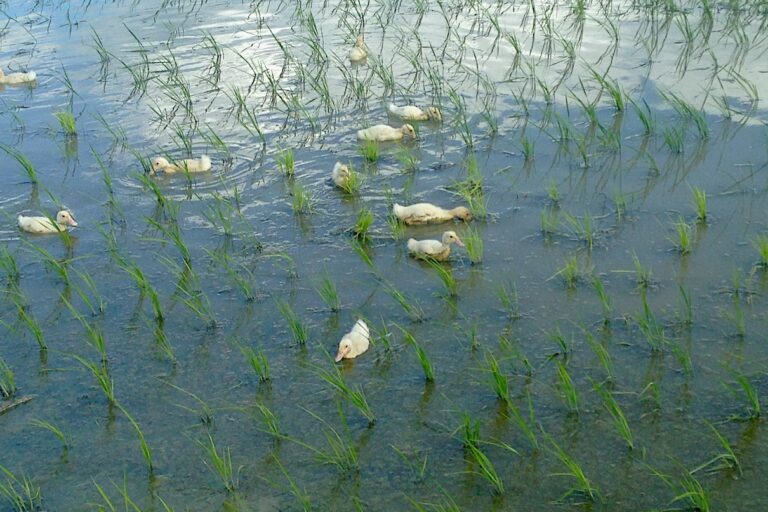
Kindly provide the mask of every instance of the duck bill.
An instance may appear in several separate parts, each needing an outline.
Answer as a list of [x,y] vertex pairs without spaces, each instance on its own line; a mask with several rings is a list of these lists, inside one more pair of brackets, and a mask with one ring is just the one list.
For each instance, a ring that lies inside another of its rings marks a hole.
[[464,248],[465,246],[465,245],[461,240],[457,238],[455,242],[457,246]]
[[68,222],[68,226],[69,225],[73,227],[77,227],[78,225],[78,223],[73,219],[75,218],[71,218]]
[[346,348],[347,349],[343,349],[339,350],[335,358],[335,362],[337,363],[341,361],[348,354],[350,349]]

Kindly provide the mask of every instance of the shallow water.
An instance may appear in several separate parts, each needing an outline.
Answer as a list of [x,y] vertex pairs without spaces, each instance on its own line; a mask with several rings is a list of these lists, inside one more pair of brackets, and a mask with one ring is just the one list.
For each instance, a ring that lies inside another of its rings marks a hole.
[[[765,6],[738,4],[600,2],[572,3],[393,2],[320,4],[149,1],[105,3],[0,3],[10,20],[0,33],[0,66],[37,71],[37,86],[0,88],[0,142],[25,153],[37,169],[37,187],[9,154],[0,151],[0,238],[20,269],[18,284],[4,273],[0,357],[16,375],[17,397],[35,397],[0,416],[0,465],[40,486],[44,510],[109,509],[97,486],[116,504],[127,495],[145,510],[301,510],[298,493],[323,510],[446,510],[450,499],[462,510],[654,510],[687,506],[681,481],[693,474],[716,511],[768,508],[764,419],[746,419],[750,406],[737,380],[744,377],[766,405],[766,276],[753,241],[765,232],[768,141],[766,122]],[[390,202],[466,203],[455,189],[475,163],[482,176],[487,215],[467,225],[408,227],[403,239],[395,239],[386,220]],[[364,162],[354,130],[387,121],[387,102],[441,105],[444,123],[418,123],[418,141],[382,145],[378,162]],[[436,237],[449,227],[465,238],[471,225],[485,242],[482,262],[474,265],[459,247],[445,266],[457,281],[458,296],[449,297],[435,269],[408,257],[404,239]],[[377,420],[373,424],[320,377],[342,336],[361,315],[380,335],[365,356],[338,365],[347,384],[361,386]],[[168,203],[159,207],[136,155],[186,157],[185,136],[195,157],[206,152],[215,162],[211,174],[152,178]],[[59,203],[72,209],[80,225],[68,239],[24,235],[14,227],[17,213],[55,212]],[[111,405],[79,357],[99,365],[100,358],[74,311],[103,334],[118,406]],[[501,494],[481,474],[479,459],[461,445],[464,414],[480,424],[481,449],[504,484]],[[357,454],[357,468],[346,472],[317,459],[317,450],[328,451],[333,428]],[[359,195],[349,196],[333,188],[328,177],[335,160],[349,161],[365,178]],[[376,218],[365,249],[374,263],[370,268],[352,248],[350,230],[363,206]],[[227,492],[204,449],[211,435],[220,454],[230,452],[237,488]],[[611,392],[631,427],[635,449],[626,448],[595,385]],[[150,299],[121,267],[133,261],[159,295],[165,321],[157,322]],[[592,500],[574,490],[558,449],[577,462],[597,492]],[[262,384],[241,355],[240,344],[264,351],[272,379]],[[306,345],[296,344],[277,304],[288,303],[310,331]],[[499,400],[490,384],[489,354],[496,358],[509,385],[510,403]],[[365,64],[350,67],[345,55],[362,26],[371,55]],[[739,467],[701,466],[725,451],[708,422],[734,447]],[[326,276],[336,284],[343,308],[332,313],[315,290]],[[412,333],[434,366],[435,382],[428,382],[402,330]],[[313,196],[311,213],[294,214],[291,193],[298,182]],[[53,114],[71,108],[77,123],[77,138],[64,136]],[[644,295],[659,331],[655,351],[642,328]],[[275,158],[286,147],[295,153],[295,178],[285,178]],[[678,251],[675,223],[682,219],[691,228],[691,252]],[[31,420],[48,420],[72,437],[69,449]],[[258,404],[278,417],[282,440],[265,432]],[[557,368],[566,368],[576,390],[577,410],[567,402]],[[620,86],[626,105],[619,111],[596,75]],[[692,188],[706,191],[708,219],[697,222]],[[562,267],[574,256],[582,275],[572,287],[564,283]],[[587,333],[606,349],[611,361],[611,379],[587,340]],[[137,422],[153,455],[149,471],[127,411]],[[391,296],[395,288],[424,311],[416,320]],[[39,324],[47,350],[40,350],[17,305]],[[612,302],[606,315],[589,277],[598,276]],[[168,235],[176,225],[188,251],[191,271]],[[502,284],[518,294],[512,316],[498,298]],[[639,286],[634,258],[652,273],[646,290]],[[515,406],[535,435],[537,450],[514,419]],[[36,246],[69,268],[68,284]],[[259,123],[258,131],[233,99],[239,93]],[[256,300],[247,301],[233,274],[251,285]],[[158,331],[171,343],[173,360],[158,347]],[[687,322],[681,288],[691,297],[693,317]],[[653,118],[647,135],[634,104]],[[558,219],[552,233],[542,232],[543,215]],[[592,247],[576,226],[591,221]],[[97,33],[110,57],[102,62],[93,35]],[[418,169],[409,172],[399,157],[415,157]],[[112,178],[110,195],[96,154]]]

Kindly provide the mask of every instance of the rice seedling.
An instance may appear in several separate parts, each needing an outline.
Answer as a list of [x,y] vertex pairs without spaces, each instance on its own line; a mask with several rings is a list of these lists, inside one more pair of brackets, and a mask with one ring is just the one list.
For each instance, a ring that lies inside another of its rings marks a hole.
[[395,216],[390,214],[386,218],[387,222],[390,227],[393,239],[397,240],[401,240],[404,238],[406,230],[406,226],[404,222],[399,219]]
[[491,485],[494,493],[498,495],[503,495],[505,491],[502,479],[489,459],[478,446],[471,445],[468,450],[470,454],[478,466],[479,470],[475,472],[484,477]]
[[651,468],[651,471],[665,483],[673,492],[678,493],[672,500],[672,503],[683,502],[688,505],[687,509],[694,510],[701,512],[709,512],[711,509],[709,496],[699,481],[686,469],[682,467],[682,478],[674,481],[671,477]]
[[418,170],[419,164],[419,160],[411,148],[401,145],[394,153],[395,158],[398,160],[403,167],[403,172],[413,172]]
[[77,137],[77,131],[76,122],[74,116],[71,111],[59,111],[54,113],[54,115],[59,122],[61,130],[67,137],[72,138]]
[[612,423],[616,431],[630,450],[634,449],[633,435],[625,415],[612,393],[601,384],[593,382],[593,387],[600,397],[601,397],[604,409],[608,412],[611,417]]
[[485,356],[486,369],[490,374],[490,380],[491,386],[496,395],[497,399],[507,403],[510,401],[509,385],[507,377],[501,370],[498,361],[490,351],[486,351]]
[[418,451],[409,452],[390,444],[390,446],[397,454],[403,462],[411,471],[415,477],[416,482],[423,482],[425,479],[428,457],[425,453],[422,457]]
[[758,262],[756,266],[763,270],[768,269],[768,235],[758,235],[752,240],[752,244],[754,248],[758,251],[759,258]]
[[566,476],[574,480],[574,484],[560,499],[561,502],[572,495],[577,494],[591,501],[596,501],[599,497],[599,493],[587,477],[582,468],[563,448],[561,448],[551,436],[545,434],[550,445],[550,450],[564,466],[564,472],[555,474],[558,476]]
[[555,209],[545,208],[541,214],[541,232],[547,237],[552,235],[556,233],[558,228],[560,224],[559,215],[559,211]]
[[355,223],[352,229],[352,232],[355,238],[360,241],[364,241],[369,239],[368,233],[374,221],[374,214],[370,209],[363,207],[358,213]]
[[304,410],[324,425],[323,433],[327,443],[327,449],[322,449],[316,448],[301,442],[299,443],[314,452],[316,460],[322,464],[329,464],[334,466],[342,473],[349,473],[358,471],[359,467],[358,454],[357,448],[352,444],[346,422],[346,417],[344,416],[343,409],[339,406],[338,410],[345,432],[344,438],[328,422],[318,415],[304,408]]
[[15,376],[12,370],[2,358],[0,358],[0,398],[7,399],[12,398],[16,393],[18,389],[15,382]]
[[306,190],[302,184],[298,182],[294,182],[291,189],[292,202],[291,203],[294,213],[301,215],[300,214],[308,213],[312,211],[312,202],[313,202],[311,193]]
[[406,343],[407,343],[414,347],[418,359],[424,373],[425,379],[428,382],[434,382],[434,369],[426,353],[410,332],[400,327],[404,334]]
[[594,232],[592,216],[588,213],[585,213],[581,220],[578,218],[566,212],[565,211],[564,216],[565,223],[569,226],[574,236],[585,244],[590,251],[592,250],[594,243]]
[[359,385],[352,387],[346,383],[338,366],[334,365],[328,369],[317,366],[315,368],[316,374],[332,388],[336,392],[338,396],[346,401],[357,409],[368,421],[371,426],[376,420],[375,416],[368,402],[362,387]]
[[613,310],[611,300],[604,287],[602,280],[596,275],[592,275],[592,284],[600,300],[603,313],[603,321],[606,325],[610,323]]
[[96,380],[98,385],[107,399],[110,405],[116,405],[117,401],[115,396],[114,383],[109,373],[107,366],[103,364],[97,364],[93,362],[75,354],[70,354],[71,357],[81,363],[86,368],[89,370]]
[[203,462],[215,475],[219,477],[225,489],[229,492],[233,492],[239,487],[239,473],[242,467],[235,469],[232,464],[231,453],[229,447],[220,451],[217,448],[214,439],[209,433],[207,443],[197,440],[196,442],[202,449],[205,455]]
[[583,332],[591,349],[598,359],[607,376],[608,380],[614,380],[613,363],[611,358],[606,348],[602,343],[598,342],[592,334],[585,329],[582,329]]
[[100,81],[106,82],[106,76],[107,76],[110,59],[110,55],[105,46],[100,36],[96,30],[92,28],[92,39],[95,45],[94,48],[96,50],[100,60]]
[[484,245],[482,237],[476,228],[469,226],[464,233],[463,240],[471,262],[474,265],[481,263],[483,259],[483,253]]
[[633,262],[635,269],[635,281],[638,287],[642,290],[647,290],[652,282],[652,273],[650,268],[642,265],[637,255],[633,252]]
[[740,477],[743,474],[741,464],[730,442],[718,431],[714,425],[705,420],[706,425],[711,429],[722,447],[723,451],[689,472],[692,474],[704,470],[708,473],[717,472],[723,470],[736,470]]
[[26,173],[31,184],[36,185],[39,183],[35,167],[25,155],[16,149],[6,144],[0,143],[0,149],[2,150],[14,159],[23,169]]
[[736,389],[741,391],[746,401],[746,416],[741,417],[741,419],[754,420],[759,419],[761,415],[761,405],[757,388],[752,384],[746,375],[739,373],[734,377],[738,386]]
[[[113,486],[118,493],[123,502],[125,512],[138,512],[142,511],[138,504],[130,497],[128,487],[127,478],[124,474],[124,479],[122,487],[110,480]],[[105,490],[94,481],[93,483],[109,512],[118,512],[118,509],[107,494]],[[164,512],[174,512],[160,496],[154,494],[153,499],[157,499],[163,507]],[[99,512],[107,512],[104,506],[98,505]]]
[[569,357],[572,350],[573,340],[568,340],[565,335],[564,336],[558,326],[554,331],[545,331],[545,333],[550,340],[556,343],[558,350],[554,355],[562,355],[566,361]]
[[176,360],[173,348],[165,333],[162,323],[157,322],[154,326],[153,338],[156,346],[167,359],[175,364]]
[[0,481],[0,494],[13,508],[16,512],[32,512],[42,509],[42,500],[40,487],[25,475],[17,476],[11,470],[0,464],[0,472],[5,478],[5,482]]
[[134,262],[120,259],[118,266],[128,274],[136,284],[141,296],[149,296],[151,305],[153,309],[156,322],[162,326],[164,319],[164,313],[157,293],[139,266]]
[[686,129],[672,126],[663,131],[663,136],[664,142],[674,154],[681,154],[684,152],[685,142],[685,130]]
[[579,413],[579,403],[577,391],[565,364],[560,359],[556,363],[557,367],[556,368],[560,389],[570,412],[570,413],[577,414]]
[[372,252],[370,248],[369,244],[363,243],[355,238],[349,240],[349,244],[352,249],[369,268],[374,269],[374,263],[371,254]]
[[[35,317],[28,311],[28,307],[24,303],[25,299],[17,293],[12,293],[19,318],[33,336],[41,351],[47,351],[48,347],[44,337],[39,323]],[[4,321],[0,320],[0,323],[7,325]]]
[[525,135],[521,140],[521,144],[522,152],[525,162],[529,162],[535,159],[535,143]]
[[309,512],[311,509],[311,503],[309,495],[299,487],[295,480],[291,478],[286,469],[273,452],[272,459],[277,465],[287,480],[288,482],[288,490],[296,499],[304,512]]
[[346,193],[350,195],[357,195],[359,192],[364,182],[364,179],[362,175],[356,171],[354,169],[351,164],[347,164],[348,173],[348,177],[340,184],[340,188]]
[[309,333],[307,328],[298,316],[287,302],[278,301],[277,306],[279,311],[288,324],[290,330],[295,343],[299,345],[305,345],[309,337]]
[[690,326],[693,322],[693,309],[692,300],[690,292],[685,289],[682,285],[678,285],[680,296],[681,310],[682,312],[679,316],[679,320],[681,324]]
[[206,124],[206,130],[202,130],[199,132],[201,137],[212,147],[217,150],[225,154],[227,158],[231,158],[231,151],[229,147],[219,135],[214,130],[211,126]]
[[283,174],[287,177],[293,177],[295,173],[295,157],[294,152],[291,148],[286,148],[279,151],[275,158],[278,168],[282,174]]
[[260,430],[272,436],[276,441],[280,441],[284,436],[279,425],[277,417],[265,404],[257,403],[255,406],[259,413],[258,419],[261,423],[262,426]]
[[321,280],[319,284],[315,286],[315,290],[326,305],[330,308],[331,312],[337,312],[341,310],[341,305],[336,286],[330,276],[326,275]]
[[360,147],[360,154],[364,157],[366,161],[371,162],[376,162],[379,157],[379,143],[374,140],[364,140]]
[[386,282],[385,287],[386,292],[399,304],[408,315],[413,322],[421,322],[426,318],[423,310],[417,302],[412,302],[400,291],[393,285]]
[[519,297],[515,283],[511,280],[506,280],[501,284],[497,290],[497,296],[507,314],[508,318],[513,319],[519,318],[521,315],[520,310]]
[[561,197],[558,187],[556,182],[552,181],[549,181],[546,186],[547,195],[551,203],[556,206],[560,203]]
[[463,449],[467,451],[474,447],[478,447],[481,441],[480,432],[480,428],[481,424],[479,419],[473,421],[469,414],[465,412],[462,417],[462,422],[456,431],[460,432]]
[[243,345],[238,345],[244,357],[246,362],[253,370],[259,378],[259,382],[266,382],[270,380],[270,369],[269,362],[264,352],[260,350],[257,353],[253,348]]
[[642,306],[642,312],[636,315],[636,320],[641,331],[644,335],[650,346],[652,351],[657,352],[662,350],[667,341],[663,327],[656,318],[648,303],[646,290],[641,290]]
[[20,279],[20,272],[14,255],[10,252],[6,246],[2,246],[0,249],[0,270],[5,275],[7,284],[12,287],[16,287]]
[[436,273],[442,282],[448,297],[458,297],[458,291],[457,282],[450,267],[446,267],[443,263],[430,259],[424,259],[425,263],[429,265]]
[[621,222],[626,212],[627,208],[627,202],[626,198],[623,193],[619,191],[613,195],[613,202],[615,206],[616,211],[616,215],[617,221]]
[[[140,181],[145,188],[152,192],[159,210],[165,208],[169,203],[165,195],[155,181],[149,177],[148,173],[134,175]],[[152,165],[148,163],[147,165]]]
[[578,257],[575,255],[565,261],[563,267],[555,274],[560,276],[567,288],[572,289],[576,288],[576,286],[581,279],[582,273],[579,267]]
[[674,225],[677,238],[673,242],[675,243],[677,251],[683,254],[687,254],[691,251],[693,228],[681,217]]
[[29,423],[34,426],[50,432],[60,441],[64,450],[68,450],[71,446],[72,442],[71,436],[49,421],[35,418],[33,418]]

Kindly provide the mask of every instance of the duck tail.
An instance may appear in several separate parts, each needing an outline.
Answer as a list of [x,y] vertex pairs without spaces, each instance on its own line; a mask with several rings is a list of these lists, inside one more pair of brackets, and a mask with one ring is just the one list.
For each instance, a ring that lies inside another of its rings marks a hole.
[[207,155],[202,155],[200,158],[201,169],[204,171],[210,170],[211,166],[211,160],[209,156]]
[[23,220],[23,216],[19,215],[18,215],[17,219],[17,223],[20,228],[22,225]]
[[366,323],[362,319],[358,319],[356,323],[353,328],[353,331],[357,332],[357,333],[362,335],[366,338],[370,338],[369,329]]

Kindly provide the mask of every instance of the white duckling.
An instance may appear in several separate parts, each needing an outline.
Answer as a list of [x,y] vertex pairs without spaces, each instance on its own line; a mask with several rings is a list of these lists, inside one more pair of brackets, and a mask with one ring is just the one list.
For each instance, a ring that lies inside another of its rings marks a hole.
[[62,210],[57,213],[55,221],[45,216],[25,216],[19,215],[17,218],[19,228],[27,232],[37,234],[43,234],[58,233],[62,231],[67,231],[68,227],[75,227],[79,225],[68,210]]
[[26,72],[11,73],[7,75],[0,68],[0,84],[7,84],[12,85],[28,83],[36,81],[36,74],[34,71]]
[[332,180],[336,186],[343,189],[347,188],[349,181],[351,177],[351,171],[348,166],[343,164],[340,162],[336,162],[331,174]]
[[421,121],[427,120],[442,121],[442,115],[439,109],[434,106],[430,106],[423,110],[415,105],[398,106],[389,102],[388,109],[389,113],[406,120]]
[[368,327],[362,319],[358,319],[352,329],[346,334],[341,339],[335,361],[339,362],[343,359],[351,359],[356,357],[368,350],[370,342],[370,336]]
[[351,62],[355,63],[363,60],[367,58],[368,54],[365,44],[363,36],[359,35],[356,39],[355,45],[348,53],[348,58]]
[[394,216],[406,224],[417,224],[447,222],[456,219],[467,221],[471,220],[472,214],[468,208],[461,206],[450,209],[445,209],[430,203],[418,203],[408,206],[404,206],[394,203],[392,210]]
[[414,257],[424,259],[430,259],[440,261],[444,261],[448,259],[451,249],[451,244],[456,243],[459,247],[464,247],[464,243],[460,239],[454,231],[447,231],[443,233],[441,241],[435,240],[416,240],[412,238],[408,240],[407,247],[410,254]]
[[356,133],[358,140],[389,141],[399,140],[406,136],[416,139],[416,133],[413,127],[409,124],[403,124],[400,128],[396,128],[382,124],[378,124],[365,129],[358,130]]
[[211,160],[207,155],[203,155],[198,159],[183,159],[171,163],[165,157],[158,156],[152,159],[151,164],[152,168],[149,174],[154,174],[161,170],[167,174],[171,174],[185,171],[189,173],[205,172],[211,169]]

